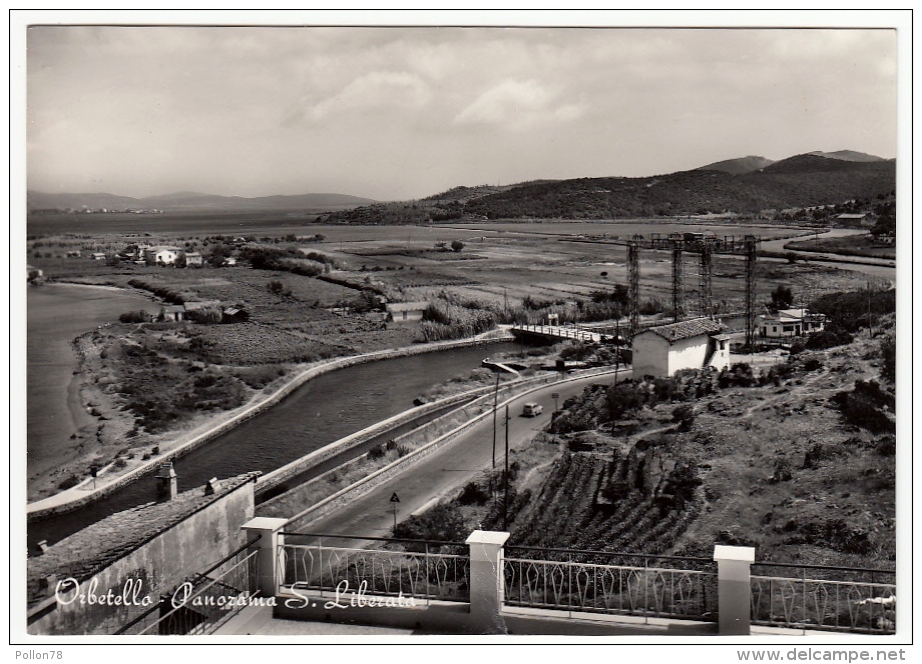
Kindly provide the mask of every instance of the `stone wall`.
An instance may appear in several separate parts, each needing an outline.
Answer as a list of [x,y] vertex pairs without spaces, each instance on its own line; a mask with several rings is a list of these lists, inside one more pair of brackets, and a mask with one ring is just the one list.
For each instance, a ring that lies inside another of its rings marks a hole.
[[[29,634],[59,635],[111,634],[159,602],[161,594],[170,593],[190,574],[202,571],[247,543],[241,526],[254,516],[254,480],[248,482],[220,497],[139,547],[129,552],[81,583],[77,592],[62,585],[61,591],[29,610],[28,629]],[[129,597],[129,601],[109,600],[100,603],[99,598],[111,592],[113,598]],[[55,546],[67,546],[65,540]]]

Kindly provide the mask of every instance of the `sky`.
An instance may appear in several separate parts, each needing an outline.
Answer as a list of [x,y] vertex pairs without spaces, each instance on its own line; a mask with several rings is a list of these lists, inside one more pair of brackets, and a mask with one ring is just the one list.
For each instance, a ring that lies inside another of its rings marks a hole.
[[515,27],[323,27],[49,26],[28,27],[26,64],[27,188],[47,192],[103,192],[137,197],[186,190],[247,197],[280,194],[341,193],[381,200],[406,200],[428,196],[459,185],[508,184],[536,179],[655,175],[694,168],[723,159],[759,155],[775,160],[810,151],[855,150],[891,159],[897,153],[897,35],[893,29],[653,29]]

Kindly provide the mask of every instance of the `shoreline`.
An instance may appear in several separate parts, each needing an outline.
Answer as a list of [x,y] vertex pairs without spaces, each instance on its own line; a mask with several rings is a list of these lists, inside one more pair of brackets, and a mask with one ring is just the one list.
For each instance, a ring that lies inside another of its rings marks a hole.
[[181,457],[246,421],[272,407],[309,380],[325,373],[358,364],[449,349],[508,340],[511,335],[503,328],[499,328],[469,339],[436,342],[376,351],[317,362],[305,365],[288,378],[281,378],[282,382],[269,393],[257,393],[245,405],[195,423],[185,430],[165,433],[168,439],[151,441],[148,445],[157,445],[160,449],[158,456],[138,465],[126,467],[121,474],[105,482],[105,472],[96,480],[94,489],[86,488],[93,483],[93,478],[87,478],[73,487],[27,504],[27,519],[31,520],[66,512],[99,499],[153,471],[166,459]]

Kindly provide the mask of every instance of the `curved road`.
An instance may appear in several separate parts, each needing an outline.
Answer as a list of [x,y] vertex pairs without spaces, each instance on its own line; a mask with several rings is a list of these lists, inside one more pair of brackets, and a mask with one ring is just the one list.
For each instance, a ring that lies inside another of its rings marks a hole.
[[[387,537],[393,534],[393,509],[389,499],[395,491],[399,496],[398,517],[401,521],[433,500],[461,486],[492,466],[493,416],[489,415],[472,426],[455,440],[396,477],[351,502],[340,510],[305,524],[293,522],[288,531],[369,537]],[[552,384],[513,399],[509,404],[509,431],[510,449],[520,449],[550,423],[554,404],[551,393],[559,392],[558,403],[578,394],[590,383],[613,383],[616,374],[610,373]],[[497,468],[502,469],[505,431],[502,426],[504,410],[501,401],[497,422]],[[543,414],[532,419],[520,416],[524,403],[535,401],[545,406]],[[630,377],[631,369],[620,369],[618,379]]]

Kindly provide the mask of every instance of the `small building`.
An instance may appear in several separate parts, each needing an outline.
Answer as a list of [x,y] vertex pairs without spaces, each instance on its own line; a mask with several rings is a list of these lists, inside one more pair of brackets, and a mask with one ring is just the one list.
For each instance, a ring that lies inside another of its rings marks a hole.
[[161,315],[164,320],[178,322],[186,319],[186,310],[184,305],[169,305],[161,308]]
[[106,260],[106,254],[101,252],[95,252],[90,255],[90,256],[92,260]]
[[729,337],[723,333],[723,327],[719,322],[706,318],[700,318],[647,328],[634,336],[632,349],[633,369],[633,379],[641,379],[648,376],[657,377],[668,377],[683,369],[697,369],[711,367],[720,370],[729,367]]
[[158,265],[171,265],[175,264],[180,255],[183,253],[183,249],[173,246],[155,246],[146,250],[145,255],[146,259]]
[[875,224],[875,220],[874,216],[868,213],[843,213],[836,217],[837,221],[841,222],[848,225],[854,226],[858,225],[863,226],[872,226]]
[[226,257],[223,262],[223,266],[229,266],[227,267],[236,266],[238,263],[237,258],[235,257]]
[[33,266],[27,264],[26,268],[27,272],[27,281],[33,281],[42,277],[43,277],[43,271],[40,269]]
[[761,316],[759,324],[759,335],[764,338],[779,338],[794,337],[825,330],[826,317],[824,314],[810,313],[807,308],[779,310],[775,316]]
[[424,313],[429,306],[429,302],[397,302],[387,304],[386,307],[388,314],[388,321],[399,322],[409,322],[422,320]]
[[249,315],[247,311],[238,307],[228,307],[222,311],[222,322],[227,323],[234,323],[245,322],[249,320]]
[[185,256],[187,268],[189,266],[202,266],[204,262],[203,257],[200,252],[186,252]]

